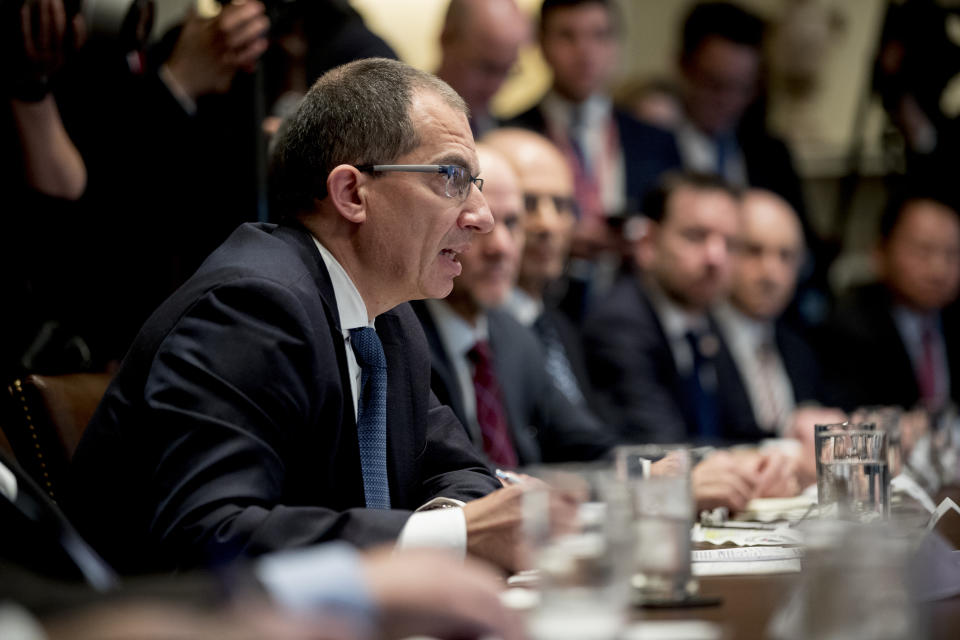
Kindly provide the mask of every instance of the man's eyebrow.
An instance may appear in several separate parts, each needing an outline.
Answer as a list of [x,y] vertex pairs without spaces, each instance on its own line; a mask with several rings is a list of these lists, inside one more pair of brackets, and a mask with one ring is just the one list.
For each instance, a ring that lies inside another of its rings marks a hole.
[[441,157],[436,160],[436,164],[451,164],[461,166],[467,169],[471,175],[477,175],[480,171],[474,166],[472,167],[469,161],[464,156],[457,154],[449,154]]

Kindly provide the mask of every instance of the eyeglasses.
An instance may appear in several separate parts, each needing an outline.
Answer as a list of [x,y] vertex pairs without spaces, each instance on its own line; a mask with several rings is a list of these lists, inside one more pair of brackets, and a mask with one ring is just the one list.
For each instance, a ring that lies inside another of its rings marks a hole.
[[540,193],[525,192],[523,195],[525,209],[529,212],[534,212],[538,208],[541,198],[548,198],[552,203],[557,212],[563,214],[568,213],[577,216],[578,213],[576,200],[571,197],[566,197]]
[[469,192],[471,184],[476,184],[478,191],[482,191],[484,179],[476,177],[470,175],[466,168],[459,165],[446,164],[442,165],[363,165],[354,167],[362,172],[372,173],[383,172],[407,172],[444,174],[446,176],[445,193],[447,197],[465,200]]

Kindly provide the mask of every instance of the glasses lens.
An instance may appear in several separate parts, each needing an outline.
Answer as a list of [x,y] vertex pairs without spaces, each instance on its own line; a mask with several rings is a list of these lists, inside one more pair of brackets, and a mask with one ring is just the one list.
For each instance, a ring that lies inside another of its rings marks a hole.
[[445,188],[445,192],[448,197],[463,199],[470,182],[469,175],[464,168],[454,165],[449,165],[446,170],[446,174],[447,178]]

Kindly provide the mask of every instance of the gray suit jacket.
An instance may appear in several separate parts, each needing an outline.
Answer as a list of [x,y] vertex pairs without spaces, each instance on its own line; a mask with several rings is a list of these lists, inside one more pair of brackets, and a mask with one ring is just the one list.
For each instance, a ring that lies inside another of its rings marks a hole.
[[[592,460],[604,456],[616,442],[612,434],[589,410],[573,406],[554,385],[546,372],[542,348],[536,335],[504,311],[491,311],[487,313],[489,329],[489,340],[496,372],[501,388],[512,439],[521,465],[549,462]],[[467,424],[463,401],[449,354],[445,351],[434,320],[425,304],[414,302],[412,306],[423,326],[431,352],[432,388],[440,401],[449,405],[463,424]],[[480,434],[475,433],[470,436],[480,450]]]

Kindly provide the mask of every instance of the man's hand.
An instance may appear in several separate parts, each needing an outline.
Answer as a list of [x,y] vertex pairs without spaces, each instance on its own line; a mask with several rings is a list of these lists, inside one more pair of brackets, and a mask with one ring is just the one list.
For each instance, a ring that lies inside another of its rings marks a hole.
[[693,494],[697,511],[708,510],[718,507],[727,507],[732,513],[744,510],[748,502],[755,494],[757,483],[755,468],[751,465],[745,465],[742,460],[726,451],[719,451],[712,454],[694,467],[691,474]]
[[523,503],[525,490],[549,490],[550,525],[561,530],[575,525],[577,506],[584,498],[570,492],[547,488],[541,480],[523,475],[523,482],[503,488],[484,497],[467,503],[463,508],[467,529],[467,551],[472,555],[490,562],[511,573],[530,568],[530,555],[523,533]]
[[369,553],[363,560],[367,579],[380,613],[380,633],[386,638],[403,638],[415,635],[454,640],[487,636],[495,636],[504,640],[518,640],[523,637],[521,622],[517,615],[504,608],[498,595],[505,585],[494,571],[469,558],[463,563],[444,553],[418,550],[398,552],[380,551]]
[[31,72],[39,76],[50,76],[62,66],[71,49],[81,47],[85,38],[86,30],[82,15],[78,13],[72,20],[74,38],[72,42],[68,35],[68,27],[65,9],[62,0],[28,0],[21,8],[20,12],[22,43],[25,56],[31,67]]
[[192,10],[188,15],[179,38],[166,65],[180,87],[195,100],[202,95],[228,92],[237,70],[252,71],[259,57],[266,51],[268,44],[266,35],[270,25],[262,3],[253,0],[245,2],[236,2],[226,5],[215,18],[201,18]]
[[798,479],[799,461],[797,456],[778,449],[770,449],[759,454],[756,463],[756,485],[754,497],[790,497],[798,495],[801,489]]

